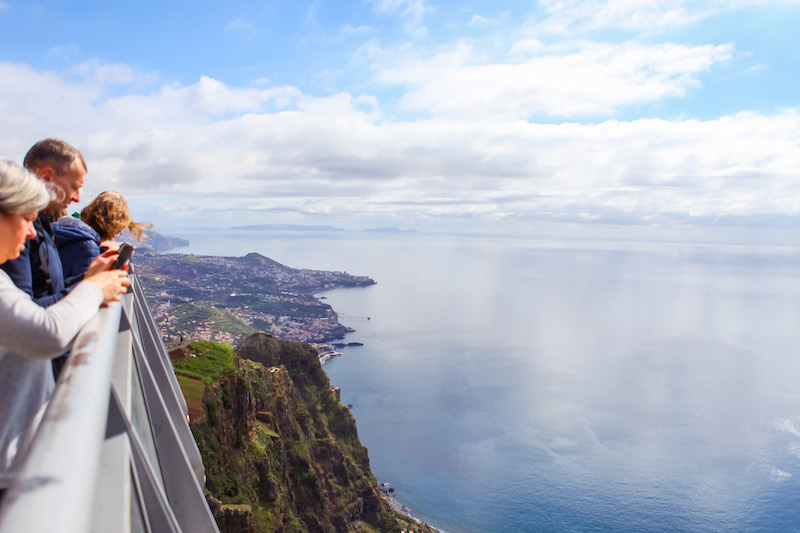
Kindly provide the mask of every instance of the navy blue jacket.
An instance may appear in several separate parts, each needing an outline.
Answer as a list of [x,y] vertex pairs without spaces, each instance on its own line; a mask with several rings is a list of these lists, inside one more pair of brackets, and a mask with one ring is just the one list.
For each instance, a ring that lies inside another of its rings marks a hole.
[[89,265],[101,252],[100,237],[95,230],[81,220],[71,217],[63,217],[53,226],[55,233],[55,240],[63,271],[64,283],[67,289],[71,288],[82,280]]
[[18,258],[7,262],[0,266],[9,276],[17,287],[29,294],[36,303],[45,308],[63,298],[68,292],[65,287],[61,262],[55,243],[53,225],[48,215],[40,213],[33,224],[37,234],[36,238],[27,241],[24,249]]

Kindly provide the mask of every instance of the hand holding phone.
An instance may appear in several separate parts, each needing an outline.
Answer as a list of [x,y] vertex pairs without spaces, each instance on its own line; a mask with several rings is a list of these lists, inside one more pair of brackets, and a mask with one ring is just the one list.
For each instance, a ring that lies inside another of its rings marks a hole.
[[122,269],[128,262],[133,251],[133,246],[128,243],[122,243],[119,248],[118,252],[118,256],[115,262],[111,267],[111,269]]

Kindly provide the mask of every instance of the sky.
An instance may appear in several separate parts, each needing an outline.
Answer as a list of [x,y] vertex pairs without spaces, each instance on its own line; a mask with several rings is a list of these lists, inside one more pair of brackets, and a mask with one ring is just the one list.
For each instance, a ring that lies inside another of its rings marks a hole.
[[488,1],[484,0],[199,1],[75,2],[0,0],[0,154],[20,162],[28,148],[43,137],[60,137],[82,150],[89,167],[80,207],[103,190],[116,189],[129,200],[134,216],[163,230],[260,224],[328,225],[351,230],[386,227],[434,232],[656,239],[709,239],[724,242],[795,244],[800,236],[800,67],[800,0],[609,0]]

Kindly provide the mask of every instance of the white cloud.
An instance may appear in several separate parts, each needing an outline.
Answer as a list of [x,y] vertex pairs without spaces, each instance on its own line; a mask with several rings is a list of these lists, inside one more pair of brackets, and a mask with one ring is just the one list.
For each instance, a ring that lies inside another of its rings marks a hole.
[[356,27],[351,26],[350,24],[347,24],[342,28],[341,33],[348,36],[356,34],[367,33],[374,31],[370,26],[366,25],[360,25]]
[[669,0],[546,0],[541,4],[548,16],[541,20],[536,20],[532,25],[532,30],[563,34],[568,34],[601,28],[606,29],[616,28],[631,31],[642,31],[650,33],[681,27],[698,20],[707,15],[709,8],[705,7],[703,2],[692,2]]
[[509,56],[515,60],[524,59],[537,54],[540,54],[546,51],[546,45],[538,39],[527,38],[516,42],[511,46]]
[[493,24],[495,20],[478,14],[474,14],[468,22],[467,25],[471,27],[484,27]]
[[642,34],[657,34],[687,26],[722,12],[737,10],[747,7],[769,4],[796,4],[797,0],[640,0],[545,0],[540,3],[545,15],[532,18],[529,24],[529,31],[536,34],[547,33],[566,35],[595,30],[617,29]]
[[86,113],[91,111],[93,102],[101,95],[103,88],[98,86],[67,82],[62,76],[51,72],[41,72],[23,64],[0,62],[0,79],[5,80],[0,86],[0,113],[4,118],[4,126],[1,133],[3,140],[2,145],[7,155],[19,161],[30,143],[47,136],[62,136],[74,131],[78,135],[85,135]]
[[645,119],[629,122],[610,120],[597,124],[537,124],[501,118],[478,120],[443,118],[404,122],[386,121],[375,98],[344,93],[324,98],[309,97],[293,87],[237,88],[206,77],[189,86],[167,85],[149,93],[109,97],[107,88],[96,86],[98,77],[86,84],[69,83],[57,74],[36,71],[24,65],[0,63],[0,76],[9,81],[0,88],[0,103],[5,123],[0,142],[17,161],[34,141],[47,136],[61,136],[82,149],[89,161],[86,198],[107,188],[117,188],[144,210],[169,203],[170,209],[156,211],[161,217],[183,214],[199,222],[210,213],[234,223],[274,216],[277,222],[324,214],[328,223],[353,226],[359,220],[382,218],[411,224],[450,219],[470,219],[517,224],[539,220],[660,224],[742,217],[800,217],[800,112],[792,109],[771,115],[744,113],[708,121]]
[[396,14],[405,19],[409,25],[408,27],[412,29],[421,23],[426,13],[430,12],[434,9],[428,5],[425,0],[370,0],[374,5],[375,12],[381,15],[392,15]]
[[69,61],[76,57],[80,51],[80,47],[75,43],[51,47],[47,52],[48,57],[49,56],[65,62]]
[[560,117],[609,116],[621,107],[655,102],[665,98],[683,96],[689,88],[700,86],[699,75],[716,64],[731,59],[733,45],[711,45],[689,46],[670,43],[648,44],[633,42],[614,44],[585,42],[547,47],[537,40],[526,39],[511,47],[510,54],[514,62],[492,62],[480,56],[472,45],[463,42],[426,60],[421,60],[412,54],[397,61],[394,50],[383,52],[373,47],[371,55],[377,70],[377,79],[382,83],[410,87],[400,102],[409,110],[426,112],[438,116],[527,118],[536,115]]
[[319,0],[315,0],[309,7],[306,13],[305,19],[307,23],[316,23],[317,19],[317,11],[319,7]]
[[71,68],[70,71],[80,76],[83,84],[96,84],[110,87],[120,85],[132,86],[138,88],[150,86],[158,81],[158,76],[152,73],[145,73],[128,65],[122,64],[110,64],[95,59],[83,62]]
[[258,28],[253,22],[242,17],[229,22],[225,27],[226,31],[243,38],[247,41],[252,41],[258,36],[259,32]]

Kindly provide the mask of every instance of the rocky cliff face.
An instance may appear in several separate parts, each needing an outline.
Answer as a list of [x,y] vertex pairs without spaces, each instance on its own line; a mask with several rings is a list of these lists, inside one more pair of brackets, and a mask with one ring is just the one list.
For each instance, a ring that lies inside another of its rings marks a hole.
[[296,342],[280,340],[265,334],[252,334],[236,348],[236,371],[219,378],[204,390],[202,401],[205,414],[191,424],[206,466],[209,500],[222,532],[395,532],[403,530],[430,532],[434,530],[395,512],[382,498],[370,469],[367,449],[360,444],[353,415],[336,397],[312,347]]

